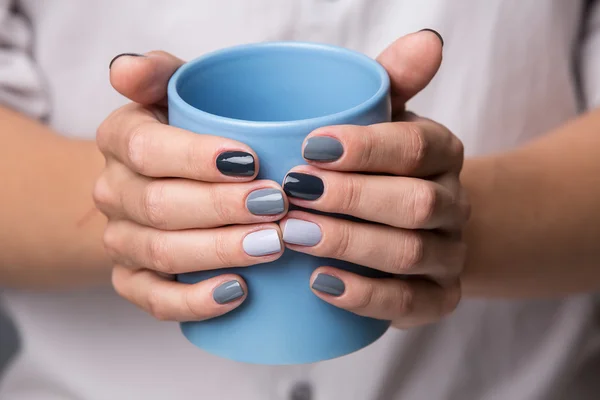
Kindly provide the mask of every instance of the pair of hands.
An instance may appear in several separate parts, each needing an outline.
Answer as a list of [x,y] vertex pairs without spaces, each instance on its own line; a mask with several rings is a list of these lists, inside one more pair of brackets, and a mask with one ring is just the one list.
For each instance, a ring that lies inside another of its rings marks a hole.
[[[242,143],[210,135],[200,135],[166,125],[166,91],[168,79],[183,61],[160,51],[141,56],[120,56],[110,66],[111,85],[133,102],[113,112],[98,129],[97,142],[107,164],[95,187],[94,198],[99,209],[109,218],[104,237],[105,248],[115,264],[112,276],[113,287],[122,296],[162,320],[201,320],[219,316],[241,305],[250,290],[239,275],[225,274],[191,285],[173,281],[173,274],[271,262],[282,256],[284,247],[308,254],[339,259],[410,278],[373,279],[325,266],[318,268],[307,283],[322,300],[361,315],[393,321],[394,326],[404,328],[433,322],[455,309],[460,297],[460,276],[466,253],[460,235],[470,210],[459,181],[464,151],[460,140],[440,124],[405,112],[404,103],[425,87],[438,70],[442,57],[442,43],[436,34],[427,30],[399,38],[378,59],[391,77],[394,122],[367,126],[334,126],[321,128],[308,135],[303,148],[307,164],[294,168],[284,183],[255,179],[260,161],[252,149]],[[351,215],[374,223],[349,221],[298,211],[286,212],[290,203],[309,209]]]

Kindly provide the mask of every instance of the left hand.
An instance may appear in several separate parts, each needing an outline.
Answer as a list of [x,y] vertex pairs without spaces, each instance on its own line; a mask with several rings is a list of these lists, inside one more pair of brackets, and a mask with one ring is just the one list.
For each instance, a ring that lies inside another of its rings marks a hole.
[[366,126],[330,126],[313,131],[305,141],[303,154],[309,165],[293,168],[286,178],[284,188],[291,203],[304,208],[349,215],[371,222],[355,222],[298,211],[291,211],[282,222],[284,240],[288,248],[304,253],[343,260],[399,275],[410,275],[410,278],[368,278],[346,271],[326,266],[316,269],[311,278],[311,287],[316,295],[334,305],[365,316],[392,321],[395,327],[405,328],[435,322],[455,309],[461,297],[460,278],[466,251],[460,235],[469,215],[469,207],[459,180],[463,159],[462,142],[441,124],[405,112],[404,103],[425,87],[437,72],[442,60],[442,42],[432,31],[422,31],[398,39],[377,59],[387,70],[391,80],[394,122]]

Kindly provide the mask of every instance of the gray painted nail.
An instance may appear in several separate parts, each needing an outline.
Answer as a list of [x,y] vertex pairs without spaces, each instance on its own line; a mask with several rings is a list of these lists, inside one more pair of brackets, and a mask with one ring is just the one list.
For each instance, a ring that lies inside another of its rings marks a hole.
[[308,221],[296,219],[288,219],[285,224],[283,232],[283,241],[287,243],[305,246],[313,246],[320,242],[322,237],[322,233],[319,225]]
[[277,230],[273,229],[266,229],[264,230],[256,231],[249,234],[243,239],[243,248],[246,253],[251,256],[262,256],[277,253],[281,250],[281,244]]
[[312,137],[307,140],[304,150],[303,155],[305,159],[313,161],[330,162],[337,160],[342,156],[344,150],[341,142],[334,138],[326,136],[319,136],[315,137]]
[[345,290],[345,285],[343,281],[338,278],[331,275],[321,273],[317,275],[317,276],[312,285],[312,288],[318,291],[335,296],[339,296],[343,294]]
[[267,188],[253,191],[248,196],[246,200],[246,207],[253,215],[276,215],[282,213],[285,208],[283,196],[282,192],[276,189]]
[[213,297],[216,303],[221,304],[225,304],[231,302],[244,296],[244,291],[240,283],[236,280],[232,280],[227,282],[223,283],[216,288],[213,293]]

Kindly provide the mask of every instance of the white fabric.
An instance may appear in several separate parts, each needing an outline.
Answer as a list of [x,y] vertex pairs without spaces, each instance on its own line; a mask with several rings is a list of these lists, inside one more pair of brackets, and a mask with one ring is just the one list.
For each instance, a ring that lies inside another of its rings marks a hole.
[[[512,148],[561,124],[578,114],[578,93],[584,94],[588,105],[600,106],[600,8],[596,6],[594,15],[584,12],[584,1],[576,0],[286,0],[190,0],[168,1],[134,0],[25,0],[14,2],[0,0],[0,102],[37,117],[47,116],[50,125],[67,136],[93,138],[98,123],[125,101],[108,84],[108,62],[117,53],[165,49],[187,60],[229,45],[268,40],[307,40],[339,44],[375,56],[398,36],[427,27],[437,29],[446,41],[443,66],[431,85],[411,102],[410,109],[445,124],[464,140],[468,156]],[[600,387],[594,368],[600,355],[600,309],[594,296],[580,296],[558,301],[464,301],[454,315],[435,326],[403,332],[391,331],[375,344],[348,357],[309,366],[285,367],[248,366],[210,356],[186,343],[174,323],[157,322],[115,295],[109,287],[102,291],[34,294],[5,289],[4,300],[22,334],[23,350],[0,386],[0,400],[80,400],[237,399],[260,400],[305,398],[292,388],[299,382],[310,384],[312,399],[401,400],[510,400],[597,399]],[[575,53],[582,54],[581,62],[573,63]]]

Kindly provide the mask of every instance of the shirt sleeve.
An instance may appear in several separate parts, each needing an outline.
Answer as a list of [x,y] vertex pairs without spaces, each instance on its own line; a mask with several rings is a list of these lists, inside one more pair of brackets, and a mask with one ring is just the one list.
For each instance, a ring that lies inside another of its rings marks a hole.
[[21,13],[15,0],[0,0],[0,106],[8,107],[36,119],[42,119],[48,116],[49,106],[44,83],[42,76],[32,56],[32,50],[33,32],[26,17]]
[[580,61],[582,92],[586,106],[589,109],[600,107],[600,0],[593,0],[588,8],[582,40],[581,57]]

